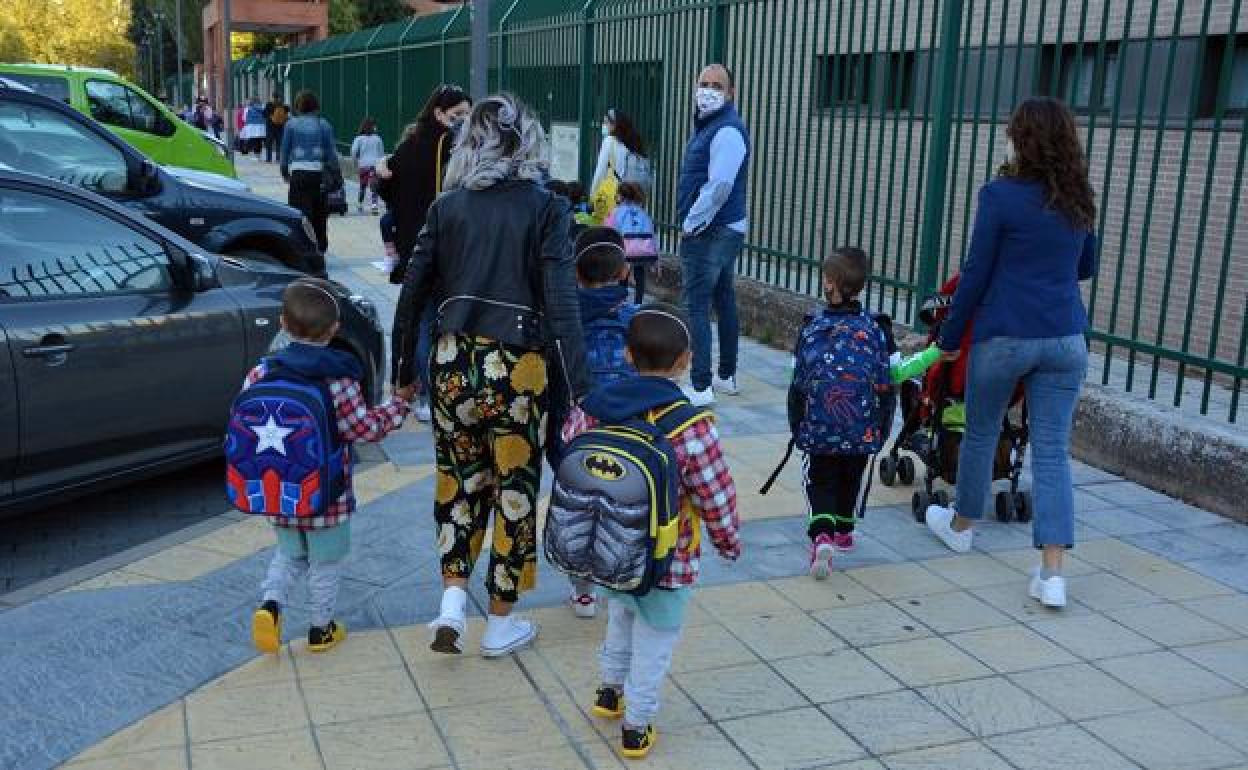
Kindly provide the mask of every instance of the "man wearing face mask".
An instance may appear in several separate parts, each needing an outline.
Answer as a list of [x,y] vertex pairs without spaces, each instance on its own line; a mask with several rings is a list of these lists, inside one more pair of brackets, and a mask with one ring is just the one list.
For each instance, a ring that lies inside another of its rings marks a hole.
[[[687,394],[694,405],[703,407],[714,402],[716,391],[732,396],[740,393],[736,378],[739,328],[735,292],[735,264],[743,246],[748,223],[747,193],[750,140],[748,131],[735,109],[735,87],[732,72],[722,64],[711,64],[700,73],[695,94],[694,129],[686,148],[677,187],[677,221],[681,223],[682,300],[689,315],[692,337],[691,388]],[[710,309],[713,303],[717,318],[720,353],[718,372],[712,373]]]
[[[388,211],[381,224],[383,231],[392,233],[397,261],[390,275],[390,282],[401,285],[418,235],[424,226],[429,207],[442,190],[444,174],[459,131],[472,108],[471,100],[462,88],[453,84],[443,84],[434,89],[414,123],[408,127],[394,153],[378,166],[378,193],[386,203]],[[421,321],[416,358],[422,369],[415,373],[415,380],[424,386],[414,412],[421,421],[429,421],[427,365],[436,308],[430,306]]]

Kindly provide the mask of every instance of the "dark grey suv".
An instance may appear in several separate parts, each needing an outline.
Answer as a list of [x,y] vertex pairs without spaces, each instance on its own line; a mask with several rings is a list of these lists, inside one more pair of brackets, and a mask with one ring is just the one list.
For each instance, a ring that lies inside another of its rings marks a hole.
[[[106,484],[158,473],[219,454],[229,405],[249,368],[274,345],[279,332],[280,293],[300,273],[260,261],[211,255],[149,219],[81,188],[30,174],[0,171],[0,511],[16,510]],[[383,334],[373,305],[337,285],[344,316],[340,335],[332,344],[357,356],[364,365],[366,394],[375,402],[383,382]]]

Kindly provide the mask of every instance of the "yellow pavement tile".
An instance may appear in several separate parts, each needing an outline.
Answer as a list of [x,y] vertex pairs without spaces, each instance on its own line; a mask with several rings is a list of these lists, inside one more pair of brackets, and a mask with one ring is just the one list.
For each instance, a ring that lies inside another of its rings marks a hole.
[[837,636],[802,612],[793,612],[731,617],[724,620],[724,626],[762,659],[771,660],[828,652],[846,647],[845,643]]
[[467,623],[463,639],[465,653],[461,656],[450,656],[430,650],[431,637],[429,629],[423,624],[390,629],[395,641],[403,658],[411,665],[426,663],[442,663],[460,658],[479,657],[473,654],[479,650],[481,636],[484,631],[484,621],[470,618]]
[[848,575],[872,591],[887,599],[893,599],[933,594],[951,591],[957,588],[952,583],[917,564],[909,563],[880,565],[848,570]]
[[607,614],[604,602],[600,602],[599,612],[594,619],[578,618],[564,602],[556,606],[537,609],[525,613],[539,624],[540,628],[539,644],[543,642],[563,643],[580,642],[601,642],[605,634]]
[[124,571],[166,581],[180,581],[191,580],[236,562],[237,557],[187,544],[180,544],[126,566]]
[[806,575],[770,580],[769,584],[797,606],[806,611],[817,611],[878,601],[880,597],[866,588],[843,572],[832,572],[826,580],[816,581]]
[[642,766],[650,770],[691,770],[695,768],[713,768],[717,770],[745,770],[753,767],[749,760],[729,742],[715,726],[706,725],[658,733],[657,742]]
[[469,707],[505,698],[537,697],[532,686],[513,660],[509,658],[490,660],[482,659],[472,647],[468,652],[460,656],[442,655],[442,660],[413,664],[411,670],[418,689],[430,708]]
[[1164,566],[1155,566],[1147,568],[1127,568],[1120,571],[1119,576],[1146,589],[1163,598],[1173,601],[1183,601],[1214,596],[1234,594],[1234,590],[1223,584],[1205,577],[1178,565],[1168,564]]
[[216,742],[193,744],[191,748],[191,763],[194,770],[319,770],[322,766],[311,732],[305,728]]
[[250,555],[274,543],[272,528],[263,518],[257,516],[222,527],[216,531],[190,541],[188,545],[221,553],[238,558]]
[[358,474],[353,480],[353,487],[359,504],[363,505],[432,475],[433,471],[433,464],[411,468],[400,468],[387,462],[368,469]]
[[504,699],[496,696],[488,702],[433,711],[431,715],[440,728],[457,763],[463,766],[483,766],[498,767],[499,763],[516,754],[516,746],[534,754],[544,754],[566,748],[569,742],[544,707],[537,693],[533,692],[528,697]]
[[188,696],[186,700],[190,737],[192,744],[305,728],[309,721],[302,706],[303,699],[293,680],[258,687],[234,688],[207,688]]
[[404,667],[353,674],[344,676],[301,680],[301,687],[313,724],[320,725],[348,722],[423,711],[425,707]]
[[308,649],[306,638],[296,640],[289,645],[289,650],[295,660],[298,678],[303,681],[319,678],[341,676],[400,667],[403,661],[388,633],[384,630],[355,632],[348,629],[348,637],[337,647],[328,653],[315,653]]
[[709,625],[685,629],[674,654],[672,672],[691,672],[757,662],[757,657],[747,646],[737,639],[723,626],[715,625]]
[[188,767],[185,746],[174,749],[159,749],[130,754],[83,761],[74,761],[65,766],[74,770],[183,770]]
[[118,732],[79,755],[76,760],[92,760],[151,751],[157,749],[176,749],[183,752],[187,741],[186,724],[183,704],[180,700],[149,715],[138,722]]
[[[923,566],[961,588],[977,588],[1008,583],[1015,583],[1025,580],[1025,575],[988,555],[977,552],[921,561]],[[1032,561],[1037,558],[1033,550],[1028,555]]]
[[317,741],[327,768],[350,768],[354,770],[422,770],[450,765],[450,757],[428,714],[419,712],[316,727]]
[[599,650],[601,643],[600,639],[565,643],[539,643],[533,650],[553,675],[574,692],[579,691],[588,685],[597,683],[599,674]]
[[1080,543],[1076,552],[1079,559],[1111,572],[1121,573],[1126,571],[1143,572],[1173,565],[1169,561],[1142,549],[1113,538],[1103,538]]
[[699,589],[695,594],[694,601],[714,616],[721,619],[732,616],[761,614],[793,611],[799,608],[766,582],[747,582]]
[[136,574],[122,570],[114,570],[102,574],[69,587],[65,591],[73,591],[94,590],[155,584],[163,581],[149,576]]
[[280,684],[293,684],[296,677],[289,646],[280,649],[277,655],[260,655],[203,686],[201,692],[216,689],[224,689],[247,688]]
[[785,770],[789,768],[821,766],[836,762],[861,758],[866,754],[857,743],[818,709],[804,708],[785,712],[748,717],[724,722],[722,727],[754,762],[764,770]]
[[458,761],[458,767],[462,770],[582,770],[589,767],[572,746],[562,746],[541,752],[491,757],[481,760]]

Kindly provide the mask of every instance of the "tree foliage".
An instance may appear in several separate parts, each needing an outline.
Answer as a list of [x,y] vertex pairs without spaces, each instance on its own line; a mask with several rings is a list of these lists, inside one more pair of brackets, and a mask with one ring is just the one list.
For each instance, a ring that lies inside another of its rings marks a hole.
[[410,10],[402,0],[355,0],[361,28],[373,27],[406,18],[410,14]]
[[130,0],[21,0],[6,4],[4,25],[0,27],[0,59],[10,60],[17,59],[36,62],[101,67],[129,75],[133,72],[135,54],[134,47],[127,35],[131,20]]

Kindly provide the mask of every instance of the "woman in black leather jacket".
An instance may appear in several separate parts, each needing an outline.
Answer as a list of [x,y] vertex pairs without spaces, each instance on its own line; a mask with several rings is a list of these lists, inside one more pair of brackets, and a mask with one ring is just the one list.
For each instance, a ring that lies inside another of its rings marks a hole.
[[486,584],[491,602],[481,649],[486,656],[505,655],[530,643],[537,636],[536,624],[510,614],[519,594],[534,587],[536,572],[536,504],[541,480],[542,446],[547,430],[550,379],[562,377],[572,398],[579,399],[589,388],[569,234],[571,218],[567,202],[543,189],[545,134],[533,113],[512,96],[499,95],[477,104],[448,167],[444,194],[433,203],[413,251],[396,312],[394,339],[399,386],[412,378],[419,317],[432,302],[438,309],[435,347],[431,368],[437,471],[434,512],[444,585],[440,616],[431,625],[433,651],[462,653],[467,583],[493,513],[494,526]]

